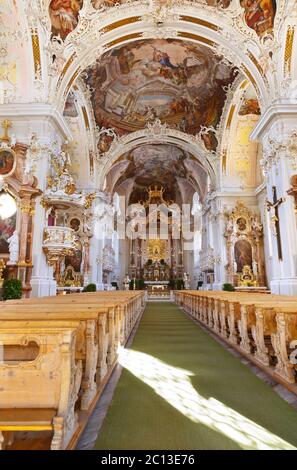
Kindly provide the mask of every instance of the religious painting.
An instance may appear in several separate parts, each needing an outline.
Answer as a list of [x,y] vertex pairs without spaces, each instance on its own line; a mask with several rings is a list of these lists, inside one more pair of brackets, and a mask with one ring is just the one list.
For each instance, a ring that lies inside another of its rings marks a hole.
[[177,187],[177,178],[186,178],[187,172],[184,163],[186,157],[183,151],[174,146],[168,145],[147,145],[134,149],[128,157],[130,164],[123,175],[123,179],[128,179],[133,178],[135,182],[135,190],[131,196],[130,203],[136,203],[140,200],[147,200],[147,188],[152,182],[155,184],[161,184],[165,189],[164,197],[166,200],[175,198],[175,191]]
[[253,263],[252,254],[252,248],[250,243],[246,240],[241,240],[237,241],[234,247],[234,254],[235,260],[237,264],[237,272],[240,273],[243,271],[244,266],[247,266],[252,267],[252,261]]
[[100,137],[97,145],[98,149],[102,154],[108,152],[114,139],[114,136],[107,133],[103,133]]
[[82,258],[82,252],[81,250],[77,250],[73,256],[66,256],[65,259],[65,268],[72,266],[75,272],[80,272],[81,268]]
[[[216,127],[220,120],[226,97],[226,87],[232,83],[239,70],[222,63],[212,50],[202,45],[195,45],[189,42],[169,39],[159,39],[155,40],[142,40],[119,47],[107,52],[93,65],[87,69],[86,81],[92,91],[92,103],[97,124],[101,127],[113,127],[119,135],[141,129],[157,119],[167,123],[172,128],[176,128],[184,132],[195,134],[200,130],[201,126]],[[214,136],[210,134],[207,145],[213,149],[218,145]]]
[[243,116],[248,115],[260,115],[261,113],[259,103],[257,99],[245,99],[239,111],[239,115]]
[[78,218],[72,218],[70,222],[70,226],[73,230],[77,232],[79,230],[81,222],[80,221]]
[[16,215],[17,217],[16,211],[12,216],[8,217],[5,217],[5,214],[1,213],[0,216],[0,253],[3,254],[9,254],[9,245],[8,241],[9,239],[13,234],[16,228]]
[[59,36],[64,40],[67,36],[70,33],[77,27],[78,23],[79,16],[79,12],[83,4],[83,0],[52,0],[49,7],[49,13],[51,21],[52,29],[52,35]]
[[210,151],[217,148],[218,142],[214,132],[212,131],[208,131],[210,132],[204,133],[201,136],[206,149]]
[[245,218],[241,217],[237,220],[237,226],[240,231],[245,231],[247,226],[247,222]]
[[75,99],[75,95],[73,94],[68,94],[65,104],[63,115],[67,117],[78,117],[78,112],[76,106]]
[[167,144],[146,144],[139,147],[121,157],[112,167],[106,178],[107,183],[107,187],[114,187],[116,181],[116,188],[127,192],[127,181],[132,183],[129,201],[132,204],[142,201],[147,201],[148,197],[147,188],[151,185],[158,185],[164,187],[164,192],[163,196],[165,201],[175,201],[180,193],[189,197],[197,190],[200,194],[207,192],[207,174],[198,161],[189,153],[173,145]]
[[16,157],[13,151],[9,149],[0,149],[0,175],[3,176],[9,176],[14,170],[15,165],[16,161]]
[[240,0],[240,5],[244,8],[245,12],[245,20],[247,24],[250,28],[255,30],[259,37],[264,35],[273,31],[274,20],[276,12],[276,0]]
[[161,259],[165,260],[166,256],[167,240],[155,239],[156,240],[150,239],[149,241],[148,239],[147,249],[147,253],[148,259],[150,259],[154,261],[160,261]]

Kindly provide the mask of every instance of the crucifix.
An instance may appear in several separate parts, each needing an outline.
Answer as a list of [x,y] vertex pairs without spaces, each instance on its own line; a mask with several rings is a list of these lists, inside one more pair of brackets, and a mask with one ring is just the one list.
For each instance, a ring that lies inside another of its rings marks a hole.
[[2,127],[4,131],[4,133],[2,137],[1,136],[0,141],[5,142],[10,142],[10,139],[8,135],[8,130],[12,125],[11,121],[10,121],[6,119],[2,122]]
[[279,207],[285,200],[285,198],[282,198],[278,199],[277,196],[277,190],[275,186],[272,187],[273,197],[273,202],[271,202],[267,199],[266,198],[266,203],[267,211],[270,212],[273,208],[274,212],[274,216],[272,218],[273,222],[274,220],[276,235],[278,251],[278,257],[281,262],[283,259],[282,251],[281,234],[280,230],[279,211]]

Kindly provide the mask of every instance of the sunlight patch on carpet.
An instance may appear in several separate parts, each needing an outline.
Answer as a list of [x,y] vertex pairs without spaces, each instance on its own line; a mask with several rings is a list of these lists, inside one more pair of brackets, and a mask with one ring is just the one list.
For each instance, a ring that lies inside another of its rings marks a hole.
[[141,352],[119,348],[119,363],[136,377],[152,388],[154,392],[164,399],[164,400],[190,420],[196,423],[202,424],[226,436],[238,444],[242,449],[257,450],[295,450],[296,448],[284,440],[212,397],[207,399],[200,395],[192,385],[190,377],[194,375],[192,372],[179,368],[173,367],[147,354]]

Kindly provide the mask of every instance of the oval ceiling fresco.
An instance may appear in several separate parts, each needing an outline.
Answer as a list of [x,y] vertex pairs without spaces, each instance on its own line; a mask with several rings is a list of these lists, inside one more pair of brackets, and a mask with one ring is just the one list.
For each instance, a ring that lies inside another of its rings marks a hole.
[[182,131],[194,134],[198,132],[202,126],[217,126],[221,116],[226,97],[226,87],[232,83],[239,71],[224,64],[212,50],[204,46],[177,40],[145,40],[131,43],[108,52],[86,71],[86,81],[92,92],[92,103],[97,124],[101,127],[115,128],[119,134],[135,131],[144,127],[157,118]]

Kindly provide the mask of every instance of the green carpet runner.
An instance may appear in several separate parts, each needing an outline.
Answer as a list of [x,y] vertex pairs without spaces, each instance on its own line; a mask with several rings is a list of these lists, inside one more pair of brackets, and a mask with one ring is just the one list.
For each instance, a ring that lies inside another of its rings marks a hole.
[[111,404],[96,443],[95,449],[116,450],[136,450],[140,449],[161,450],[286,449],[297,447],[297,411],[283,400],[266,384],[236,358],[193,322],[173,304],[162,302],[148,304],[135,337],[131,348],[120,352],[120,361],[124,367]]

